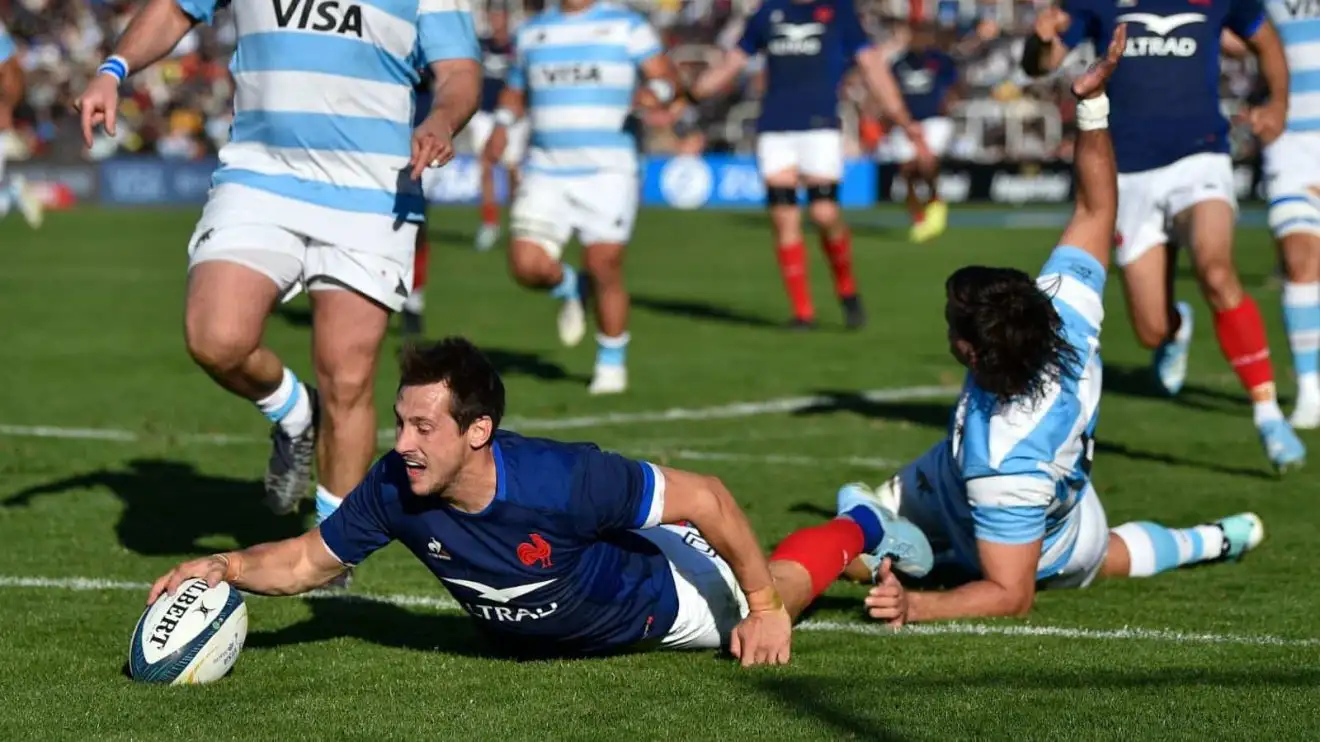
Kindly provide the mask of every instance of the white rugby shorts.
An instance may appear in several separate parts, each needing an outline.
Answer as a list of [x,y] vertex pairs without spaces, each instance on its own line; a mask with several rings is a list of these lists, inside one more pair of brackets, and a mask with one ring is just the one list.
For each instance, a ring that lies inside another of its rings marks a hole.
[[844,163],[843,139],[839,129],[818,129],[803,131],[762,132],[757,136],[756,155],[759,172],[764,179],[789,171],[795,172],[799,177],[832,182],[838,182],[842,179]]
[[394,311],[399,311],[411,290],[417,224],[395,223],[387,216],[342,213],[236,184],[225,184],[213,189],[188,245],[189,269],[204,262],[223,261],[241,264],[267,276],[278,286],[286,302],[303,290],[352,290]]
[[[524,116],[508,128],[507,146],[500,161],[507,168],[519,167],[525,156],[530,134],[530,119]],[[472,152],[479,157],[482,153],[495,127],[494,113],[485,111],[478,111],[471,118],[465,129],[468,134]]]
[[[919,121],[925,141],[936,158],[942,158],[947,154],[952,143],[955,129],[953,120],[946,117],[937,117]],[[905,130],[894,126],[888,134],[886,141],[880,146],[882,158],[902,164],[910,162],[916,158],[916,151]]]
[[[947,503],[967,500],[965,486],[953,460],[947,439],[936,444],[924,454],[903,468],[881,488],[881,498],[897,507],[898,514],[912,521],[928,537],[938,564],[954,564],[967,568],[955,557],[958,552],[975,555],[975,537],[969,521],[951,519]],[[1077,520],[1053,546],[1052,552],[1068,555],[1063,567],[1055,574],[1041,581],[1038,586],[1048,589],[1087,587],[1098,575],[1107,555],[1109,531],[1103,505],[1090,484],[1069,517]],[[1042,554],[1040,568],[1052,559],[1051,554]]]
[[1155,170],[1118,174],[1118,208],[1116,229],[1117,263],[1122,266],[1131,264],[1154,247],[1167,244],[1173,218],[1190,207],[1206,201],[1218,200],[1226,202],[1237,210],[1236,189],[1231,159],[1226,153],[1197,153]]
[[1320,161],[1320,131],[1314,132],[1285,132],[1263,151],[1263,172],[1267,194],[1270,201],[1270,224],[1275,237],[1296,233],[1320,234]]
[[539,170],[525,172],[518,185],[511,209],[511,232],[514,239],[522,239],[538,243],[552,258],[559,259],[575,232],[583,245],[607,243],[626,244],[630,239],[638,210],[639,184],[635,172],[603,171],[581,175],[558,175]]
[[678,596],[678,612],[675,621],[660,645],[666,649],[717,649],[728,646],[732,631],[748,613],[746,600],[729,565],[714,551],[694,527],[677,525],[663,525],[634,531],[656,545],[669,561]]

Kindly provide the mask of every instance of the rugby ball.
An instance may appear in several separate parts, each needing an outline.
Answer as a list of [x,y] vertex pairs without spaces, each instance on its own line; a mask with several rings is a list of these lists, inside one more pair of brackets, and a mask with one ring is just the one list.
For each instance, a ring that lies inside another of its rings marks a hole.
[[129,656],[129,673],[138,682],[178,684],[202,684],[220,679],[233,667],[243,646],[247,629],[247,610],[241,594],[227,583],[221,582],[212,588],[204,580],[193,578],[182,583],[174,594],[163,595],[142,614],[133,633]]

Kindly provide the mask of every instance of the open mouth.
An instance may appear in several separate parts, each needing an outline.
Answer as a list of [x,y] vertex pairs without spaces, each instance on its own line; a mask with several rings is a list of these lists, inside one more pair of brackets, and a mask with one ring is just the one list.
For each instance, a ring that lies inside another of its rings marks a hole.
[[405,466],[409,478],[417,478],[425,471],[426,467],[425,465],[419,462],[405,460]]

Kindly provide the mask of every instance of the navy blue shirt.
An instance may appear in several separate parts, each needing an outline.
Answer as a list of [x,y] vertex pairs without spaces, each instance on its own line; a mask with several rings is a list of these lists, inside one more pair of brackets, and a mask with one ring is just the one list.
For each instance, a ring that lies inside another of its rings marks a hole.
[[749,57],[763,51],[766,55],[767,81],[758,126],[761,132],[814,130],[839,128],[839,87],[857,54],[872,44],[861,25],[852,0],[812,0],[808,3],[789,0],[766,0],[747,22],[739,47]]
[[935,49],[926,49],[921,51],[908,51],[893,62],[893,71],[911,115],[917,121],[943,116],[945,98],[957,83],[959,77],[956,62],[948,55]]
[[1196,153],[1229,153],[1229,124],[1221,113],[1219,90],[1221,30],[1226,27],[1245,39],[1253,36],[1265,18],[1260,0],[1141,0],[1128,8],[1112,0],[1069,0],[1065,8],[1073,20],[1061,40],[1070,48],[1089,38],[1102,55],[1118,23],[1127,23],[1128,38],[1124,56],[1109,82],[1107,92],[1112,104],[1109,121],[1119,171],[1125,173],[1159,168]]
[[483,511],[472,515],[455,509],[437,496],[421,497],[412,494],[402,458],[392,452],[381,458],[338,510],[319,527],[327,547],[345,564],[354,565],[395,539],[403,544],[437,577],[470,615],[512,648],[541,653],[601,653],[627,649],[645,641],[663,639],[676,618],[678,599],[668,561],[656,547],[631,530],[658,525],[663,506],[664,480],[657,466],[601,451],[593,444],[568,444],[498,431],[492,446],[498,476],[495,500]]
[[434,87],[435,83],[434,76],[430,69],[427,67],[420,70],[420,80],[414,87],[414,111],[413,124],[414,128],[420,126],[430,113],[434,103]]
[[514,48],[511,41],[501,44],[490,38],[482,38],[480,42],[483,70],[483,78],[480,109],[487,112],[492,112],[497,108],[498,98],[505,85],[506,76],[514,56]]

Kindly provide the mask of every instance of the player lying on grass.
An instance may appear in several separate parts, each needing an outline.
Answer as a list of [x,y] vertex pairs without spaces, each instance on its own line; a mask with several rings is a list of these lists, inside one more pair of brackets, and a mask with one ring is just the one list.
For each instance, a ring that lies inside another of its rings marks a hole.
[[[866,501],[829,523],[791,535],[767,562],[747,519],[727,489],[715,478],[636,461],[591,446],[527,438],[498,428],[504,409],[504,385],[487,359],[465,340],[453,338],[403,352],[396,406],[396,443],[326,522],[300,537],[188,562],[155,581],[148,603],[193,576],[214,584],[223,580],[249,592],[278,595],[300,594],[327,583],[391,541],[399,540],[432,571],[471,616],[514,651],[526,654],[594,654],[646,648],[709,649],[727,646],[745,665],[788,662],[792,620],[862,552],[891,553],[876,504]],[[908,544],[921,540],[921,534],[901,520],[891,520],[889,531]],[[929,554],[924,565],[901,559],[898,566],[921,574],[929,568]]]
[[963,585],[947,591],[908,592],[891,573],[883,554],[865,555],[849,567],[848,575],[877,580],[865,602],[870,615],[896,626],[915,621],[1026,614],[1032,608],[1036,588],[1086,587],[1098,576],[1146,576],[1187,564],[1237,557],[1260,542],[1264,530],[1255,514],[1237,514],[1213,524],[1178,530],[1147,522],[1127,523],[1111,531],[1089,476],[1102,382],[1099,336],[1103,314],[1102,297],[1117,208],[1116,165],[1107,125],[1108,101],[1102,86],[1119,62],[1127,34],[1119,25],[1107,55],[1074,83],[1080,131],[1075,155],[1077,203],[1070,223],[1037,280],[1010,268],[967,267],[955,272],[947,282],[946,316],[951,353],[969,370],[948,436],[874,493],[863,485],[845,485],[837,495],[841,511],[868,502],[910,520],[930,541],[907,544],[907,553],[936,553],[937,560],[971,576]]

